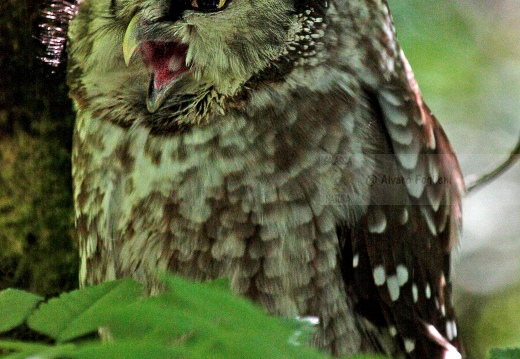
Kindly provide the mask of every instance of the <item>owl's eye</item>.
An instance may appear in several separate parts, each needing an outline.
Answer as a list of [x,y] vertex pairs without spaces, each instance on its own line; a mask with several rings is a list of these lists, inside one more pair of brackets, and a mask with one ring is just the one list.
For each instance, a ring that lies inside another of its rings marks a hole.
[[228,0],[191,0],[191,6],[194,10],[205,11],[209,12],[212,11],[218,11],[222,9]]

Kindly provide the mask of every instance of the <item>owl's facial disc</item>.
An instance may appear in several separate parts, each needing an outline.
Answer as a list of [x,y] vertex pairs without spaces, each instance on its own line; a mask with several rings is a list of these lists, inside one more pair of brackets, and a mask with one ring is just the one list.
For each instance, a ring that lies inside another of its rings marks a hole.
[[141,41],[138,38],[138,25],[139,17],[135,16],[131,21],[124,36],[123,48],[124,62],[128,65],[136,52],[140,52],[143,61],[150,75],[150,79],[146,103],[149,112],[153,113],[157,111],[168,97],[174,90],[180,79],[181,75],[189,69],[186,65],[186,57],[188,46],[174,41],[155,41],[151,40]]

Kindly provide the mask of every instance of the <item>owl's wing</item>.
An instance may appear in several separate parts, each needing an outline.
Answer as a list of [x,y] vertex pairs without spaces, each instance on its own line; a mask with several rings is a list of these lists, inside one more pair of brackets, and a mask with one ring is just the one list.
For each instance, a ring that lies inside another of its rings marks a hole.
[[401,65],[406,74],[367,94],[376,119],[373,125],[378,149],[376,157],[376,173],[369,180],[372,187],[371,203],[366,214],[354,227],[337,228],[342,248],[342,265],[349,294],[353,295],[358,311],[378,325],[387,327],[390,335],[396,338],[396,344],[411,358],[444,358],[445,353],[452,351],[457,358],[456,348],[460,348],[457,336],[457,328],[451,300],[450,267],[450,251],[457,242],[461,225],[461,196],[465,188],[457,160],[442,128],[422,101],[420,93],[406,59],[401,55]]

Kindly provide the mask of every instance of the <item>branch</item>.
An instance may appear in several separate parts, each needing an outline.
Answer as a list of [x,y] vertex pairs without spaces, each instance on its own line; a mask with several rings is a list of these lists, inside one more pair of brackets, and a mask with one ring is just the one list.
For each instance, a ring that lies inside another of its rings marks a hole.
[[479,187],[486,184],[495,179],[506,171],[516,163],[520,158],[520,137],[515,147],[506,160],[493,170],[491,172],[481,175],[480,177],[475,174],[470,175],[466,177],[466,184],[467,194]]

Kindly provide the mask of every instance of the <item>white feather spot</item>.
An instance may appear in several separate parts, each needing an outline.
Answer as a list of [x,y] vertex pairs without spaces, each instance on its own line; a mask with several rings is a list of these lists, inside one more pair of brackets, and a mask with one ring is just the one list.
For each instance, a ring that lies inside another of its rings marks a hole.
[[404,342],[405,349],[407,353],[411,353],[415,348],[415,341],[414,339],[406,338],[405,337]]
[[440,310],[443,317],[447,316],[446,315],[446,311],[444,303],[442,306],[441,304]]
[[441,287],[444,287],[446,285],[446,281],[444,273],[441,273],[440,284]]
[[377,285],[375,286],[380,286],[384,284],[386,280],[386,273],[384,267],[380,265],[380,266],[375,267],[373,271],[374,283]]
[[446,341],[446,340],[438,331],[433,325],[429,324],[427,325],[426,326],[428,331],[431,338],[443,346]]
[[441,335],[436,328],[432,325],[425,325],[429,333],[430,337],[445,349],[443,355],[443,359],[461,359],[462,357],[458,350]]
[[303,323],[309,324],[309,325],[313,326],[317,326],[320,322],[320,321],[319,317],[313,316],[307,316],[301,317],[303,316],[297,316],[296,319],[297,320]]
[[435,222],[431,210],[424,206],[421,206],[421,212],[423,216],[423,217],[426,221],[428,227],[433,236],[437,236],[437,231]]
[[377,209],[368,215],[368,224],[369,230],[371,233],[375,233],[379,234],[384,232],[386,228],[387,225],[387,221],[386,216],[381,210]]
[[[301,346],[303,343],[302,337],[305,335],[304,330],[300,329],[296,329],[288,340],[288,342],[292,345],[297,346]],[[300,317],[302,316],[298,316],[297,315],[296,320],[302,323],[304,323],[308,326],[316,326],[318,325],[320,321],[318,317],[310,316]]]
[[457,325],[455,321],[451,321],[452,325],[452,331],[455,339],[458,335],[458,332]]
[[359,254],[355,254],[353,257],[353,261],[352,262],[353,268],[354,268],[358,267],[359,263]]
[[[412,152],[397,152],[396,155],[400,163],[404,168],[408,170],[412,170],[416,167],[418,160],[418,153]],[[406,183],[408,188],[410,189],[413,195],[417,198],[421,195],[424,188],[422,181],[407,181]]]
[[399,264],[396,269],[398,282],[401,287],[408,281],[409,277],[409,272],[405,265],[401,264]]
[[389,325],[388,331],[389,329],[389,334],[393,337],[395,337],[397,334],[397,330],[395,326],[391,325],[390,327]]
[[392,301],[396,301],[399,299],[400,293],[400,288],[398,278],[396,275],[392,275],[394,276],[389,276],[387,279],[387,285],[390,297]]
[[425,289],[425,295],[427,299],[430,299],[431,297],[431,288],[429,284],[430,283],[427,283]]
[[429,173],[430,173],[433,183],[437,183],[439,179],[439,170],[438,166],[436,162],[436,157],[434,156],[428,156]]
[[[394,91],[390,91],[385,89],[378,92],[379,96],[381,96],[384,100],[390,104],[395,107],[399,107],[403,105],[403,100],[402,96],[397,96],[397,93]],[[407,119],[398,124],[405,125],[408,123]]]
[[407,208],[404,208],[401,216],[400,221],[401,225],[403,225],[407,223],[409,218],[409,213]]
[[408,126],[403,126],[395,125],[390,121],[386,122],[387,127],[387,131],[392,139],[393,140],[403,145],[410,145],[413,140],[413,136],[414,134],[412,129]]
[[412,291],[413,299],[414,303],[417,303],[418,301],[418,288],[416,284],[413,284],[412,287]]
[[451,324],[451,321],[448,321],[446,324],[446,331],[447,339],[450,341],[454,339],[453,328]]
[[462,357],[460,353],[453,345],[449,345],[448,349],[443,353],[443,359],[462,359]]

